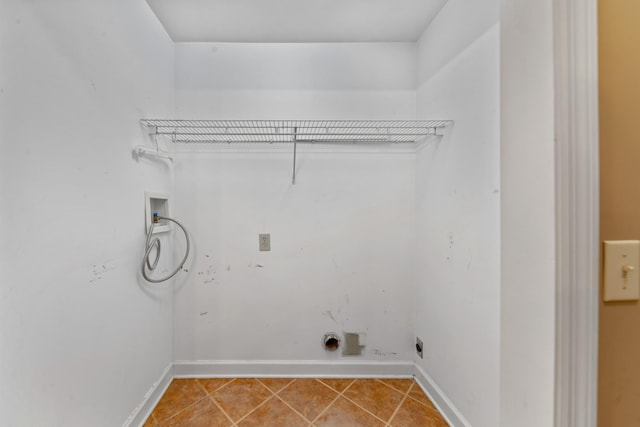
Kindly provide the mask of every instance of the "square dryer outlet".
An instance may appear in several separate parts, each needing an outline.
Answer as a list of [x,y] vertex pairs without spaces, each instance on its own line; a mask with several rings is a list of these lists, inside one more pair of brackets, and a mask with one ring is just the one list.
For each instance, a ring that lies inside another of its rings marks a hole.
[[[153,216],[155,212],[161,217],[171,217],[169,201],[169,195],[160,193],[145,192],[145,220],[146,232],[148,233],[149,230],[153,221]],[[163,224],[156,225],[153,230],[153,234],[170,231],[172,227],[168,221]]]

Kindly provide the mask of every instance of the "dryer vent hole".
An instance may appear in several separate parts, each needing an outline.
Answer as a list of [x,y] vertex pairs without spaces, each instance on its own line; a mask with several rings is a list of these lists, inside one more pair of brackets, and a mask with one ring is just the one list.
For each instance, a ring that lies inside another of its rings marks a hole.
[[329,338],[331,339],[328,339],[325,345],[326,349],[330,351],[334,351],[338,349],[339,345],[339,341],[338,340],[334,338]]
[[323,338],[323,342],[325,350],[330,351],[335,351],[339,348],[340,344],[340,340],[337,335],[333,334],[326,334]]

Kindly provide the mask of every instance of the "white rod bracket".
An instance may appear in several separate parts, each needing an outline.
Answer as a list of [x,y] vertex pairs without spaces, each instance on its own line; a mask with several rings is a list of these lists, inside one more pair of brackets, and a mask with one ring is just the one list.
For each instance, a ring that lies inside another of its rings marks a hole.
[[134,147],[134,153],[138,156],[145,155],[154,157],[167,159],[173,162],[174,160],[173,156],[168,152],[164,152],[166,151],[152,149],[147,147],[138,145],[138,146]]

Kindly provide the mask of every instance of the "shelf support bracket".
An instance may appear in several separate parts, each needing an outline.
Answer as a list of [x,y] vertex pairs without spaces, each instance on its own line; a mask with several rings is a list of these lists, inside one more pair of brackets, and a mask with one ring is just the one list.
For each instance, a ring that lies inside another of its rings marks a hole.
[[296,167],[297,147],[297,127],[293,127],[293,141],[294,145],[293,158],[293,168],[292,185],[295,185],[296,181]]

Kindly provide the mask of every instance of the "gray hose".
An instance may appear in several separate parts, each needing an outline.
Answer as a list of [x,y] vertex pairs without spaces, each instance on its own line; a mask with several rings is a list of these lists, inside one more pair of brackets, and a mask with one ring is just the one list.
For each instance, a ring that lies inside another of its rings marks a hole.
[[[152,283],[159,283],[168,280],[177,274],[181,270],[187,259],[190,252],[190,241],[185,227],[176,220],[170,218],[155,216],[159,220],[165,220],[170,221],[178,225],[184,233],[186,241],[186,249],[185,254],[182,260],[174,271],[166,277],[158,279],[150,278],[147,273],[147,269],[152,272],[156,267],[159,261],[161,252],[161,246],[160,239],[156,236],[152,241],[153,230],[157,222],[152,222],[147,236],[144,255],[141,266],[141,273],[145,280]],[[154,247],[157,247],[155,260],[151,263],[149,256]]]

